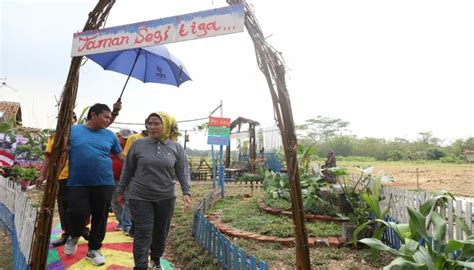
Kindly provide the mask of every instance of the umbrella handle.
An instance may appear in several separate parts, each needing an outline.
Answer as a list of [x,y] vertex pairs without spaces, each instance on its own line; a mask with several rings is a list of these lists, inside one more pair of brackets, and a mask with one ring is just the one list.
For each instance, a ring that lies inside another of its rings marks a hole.
[[133,71],[137,61],[140,55],[142,49],[140,47],[137,52],[137,54],[131,69],[129,74],[127,78],[123,88],[117,101],[117,103],[119,103],[121,102],[121,98],[127,85],[131,75]]

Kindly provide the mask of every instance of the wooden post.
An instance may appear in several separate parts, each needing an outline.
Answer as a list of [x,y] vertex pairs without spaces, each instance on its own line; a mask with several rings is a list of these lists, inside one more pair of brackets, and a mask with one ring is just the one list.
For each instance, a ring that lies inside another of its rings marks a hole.
[[266,78],[273,104],[274,111],[273,112],[282,137],[289,178],[292,210],[292,215],[295,233],[296,251],[296,269],[311,269],[307,232],[305,226],[304,212],[297,160],[297,140],[290,99],[285,80],[285,67],[281,52],[279,52],[267,43],[258,22],[249,5],[243,0],[227,0],[228,5],[243,4],[245,9],[245,26],[253,42],[258,66]]
[[[47,171],[48,180],[46,185],[40,210],[38,222],[36,226],[32,250],[30,269],[39,270],[44,270],[47,265],[47,260],[54,208],[58,187],[57,179],[61,170],[66,162],[68,154],[67,150],[68,146],[68,140],[71,124],[71,120],[77,94],[79,78],[79,70],[81,65],[82,57],[74,57],[71,61],[69,72],[62,96],[56,129],[55,138],[50,158],[50,162]],[[89,16],[83,30],[86,31],[100,28],[104,22],[113,5],[116,0],[100,0],[97,4],[93,11],[89,13]]]
[[417,190],[419,190],[419,170],[420,169],[416,168],[416,180]]

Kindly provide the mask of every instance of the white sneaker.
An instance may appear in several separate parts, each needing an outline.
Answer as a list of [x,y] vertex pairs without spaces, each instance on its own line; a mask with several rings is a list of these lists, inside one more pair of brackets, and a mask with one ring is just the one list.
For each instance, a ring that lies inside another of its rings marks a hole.
[[150,260],[149,263],[148,268],[152,270],[161,270],[161,266],[159,263],[158,265],[152,260]]
[[106,262],[105,257],[101,254],[100,250],[89,250],[87,253],[86,258],[90,260],[92,263],[93,264],[97,266],[104,265]]
[[72,237],[70,235],[65,245],[64,246],[64,254],[69,256],[74,254],[75,253],[77,249],[77,245],[79,238],[80,237]]

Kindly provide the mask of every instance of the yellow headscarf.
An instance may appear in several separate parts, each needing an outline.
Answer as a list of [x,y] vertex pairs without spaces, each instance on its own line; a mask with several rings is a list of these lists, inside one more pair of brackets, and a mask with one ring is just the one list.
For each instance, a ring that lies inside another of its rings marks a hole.
[[177,123],[175,117],[170,114],[163,112],[156,112],[160,117],[162,121],[163,131],[163,136],[160,137],[160,141],[164,139],[169,138],[174,141],[177,141],[177,138],[182,135],[179,131]]

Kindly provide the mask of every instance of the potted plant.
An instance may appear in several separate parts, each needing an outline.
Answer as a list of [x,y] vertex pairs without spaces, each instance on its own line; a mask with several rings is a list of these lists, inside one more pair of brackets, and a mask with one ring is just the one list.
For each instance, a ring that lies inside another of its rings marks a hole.
[[17,166],[12,168],[12,175],[20,184],[22,190],[26,190],[28,187],[31,181],[33,181],[38,177],[39,173],[37,169],[33,168],[25,168]]

